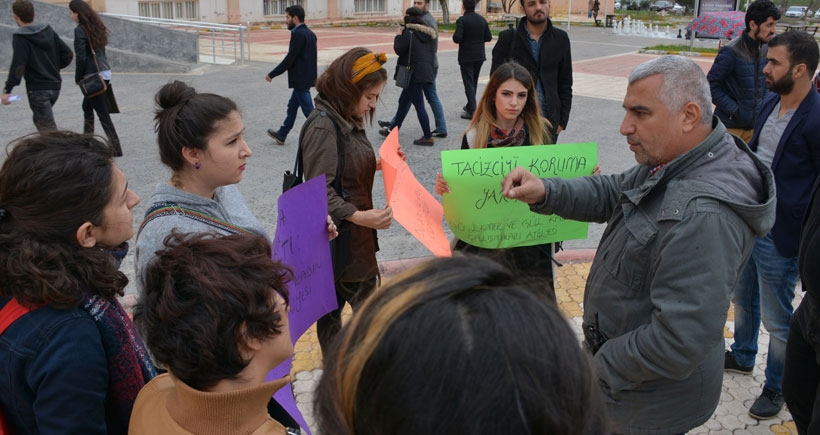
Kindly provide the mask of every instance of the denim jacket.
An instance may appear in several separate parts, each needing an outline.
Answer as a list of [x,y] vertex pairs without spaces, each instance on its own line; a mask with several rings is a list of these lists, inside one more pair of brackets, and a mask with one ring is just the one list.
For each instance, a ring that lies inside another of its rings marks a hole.
[[[107,434],[105,406],[108,377],[107,362],[99,330],[90,315],[79,307],[61,311],[45,305],[25,315],[12,324],[0,337],[0,406],[14,434],[47,434],[56,433]],[[1,298],[0,307],[5,306],[9,299]]]

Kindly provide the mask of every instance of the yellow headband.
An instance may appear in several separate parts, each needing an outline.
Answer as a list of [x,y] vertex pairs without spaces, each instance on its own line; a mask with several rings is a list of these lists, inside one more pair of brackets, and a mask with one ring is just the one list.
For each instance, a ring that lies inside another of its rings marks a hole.
[[369,53],[362,56],[356,60],[353,66],[353,73],[352,82],[355,84],[362,80],[366,76],[381,69],[383,64],[387,61],[387,57],[385,53]]

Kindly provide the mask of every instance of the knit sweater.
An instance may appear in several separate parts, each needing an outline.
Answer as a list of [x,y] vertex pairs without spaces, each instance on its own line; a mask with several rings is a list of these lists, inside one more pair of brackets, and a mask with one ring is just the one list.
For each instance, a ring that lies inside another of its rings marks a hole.
[[[159,184],[151,198],[148,210],[159,204],[170,203],[202,213],[258,234],[270,240],[261,223],[252,213],[243,198],[236,185],[222,186],[216,189],[213,199],[186,192],[166,184]],[[164,247],[163,240],[174,230],[183,233],[197,233],[208,232],[225,235],[229,234],[227,230],[220,229],[201,221],[195,220],[181,213],[159,217],[143,224],[137,236],[135,266],[136,276],[140,277],[141,272],[154,257],[157,251]]]
[[195,390],[171,374],[167,373],[157,377],[145,386],[137,398],[131,418],[129,434],[133,435],[174,434],[220,435],[229,434],[286,434],[284,426],[272,419],[267,412],[267,404],[273,394],[289,382],[287,377],[245,389],[218,393]]

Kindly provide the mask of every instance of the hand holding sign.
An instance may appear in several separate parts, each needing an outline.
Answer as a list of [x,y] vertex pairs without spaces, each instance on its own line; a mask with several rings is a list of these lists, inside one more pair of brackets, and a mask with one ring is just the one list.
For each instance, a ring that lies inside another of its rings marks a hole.
[[[442,151],[443,178],[450,192],[442,196],[446,219],[450,227],[458,238],[469,244],[483,248],[493,249],[529,246],[557,241],[586,238],[588,225],[584,223],[566,220],[556,215],[545,216],[531,212],[528,206],[518,200],[531,204],[544,201],[544,186],[538,178],[559,176],[569,178],[592,174],[597,162],[596,143],[495,148]],[[506,182],[502,187],[502,179],[509,174]],[[516,170],[520,165],[528,171]]]

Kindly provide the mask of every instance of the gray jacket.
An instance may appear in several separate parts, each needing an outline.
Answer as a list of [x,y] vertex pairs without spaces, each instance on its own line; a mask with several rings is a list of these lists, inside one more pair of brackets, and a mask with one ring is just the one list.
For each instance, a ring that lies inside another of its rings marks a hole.
[[771,172],[740,141],[727,134],[724,126],[715,119],[713,132],[701,144],[673,160],[651,177],[649,167],[639,165],[621,174],[585,177],[571,180],[545,179],[547,199],[531,208],[535,211],[583,221],[608,222],[589,273],[584,298],[584,323],[594,324],[597,313],[599,330],[606,339],[594,358],[613,431],[625,434],[669,434],[685,432],[707,421],[717,406],[722,386],[724,347],[723,332],[732,290],[748,257],[756,234],[763,237],[774,224],[774,184]]
[[[148,208],[149,212],[155,205],[167,202],[175,203],[182,207],[188,208],[243,228],[261,235],[270,240],[261,223],[251,212],[244,200],[236,185],[228,185],[217,188],[213,200],[201,196],[183,191],[166,184],[159,184],[152,195]],[[177,215],[165,215],[154,219],[147,223],[143,223],[137,236],[135,256],[135,269],[139,291],[142,291],[140,281],[141,272],[154,257],[157,251],[164,247],[163,240],[175,229],[182,233],[194,233],[209,232],[226,235],[231,233],[206,223],[195,220],[183,214]]]

